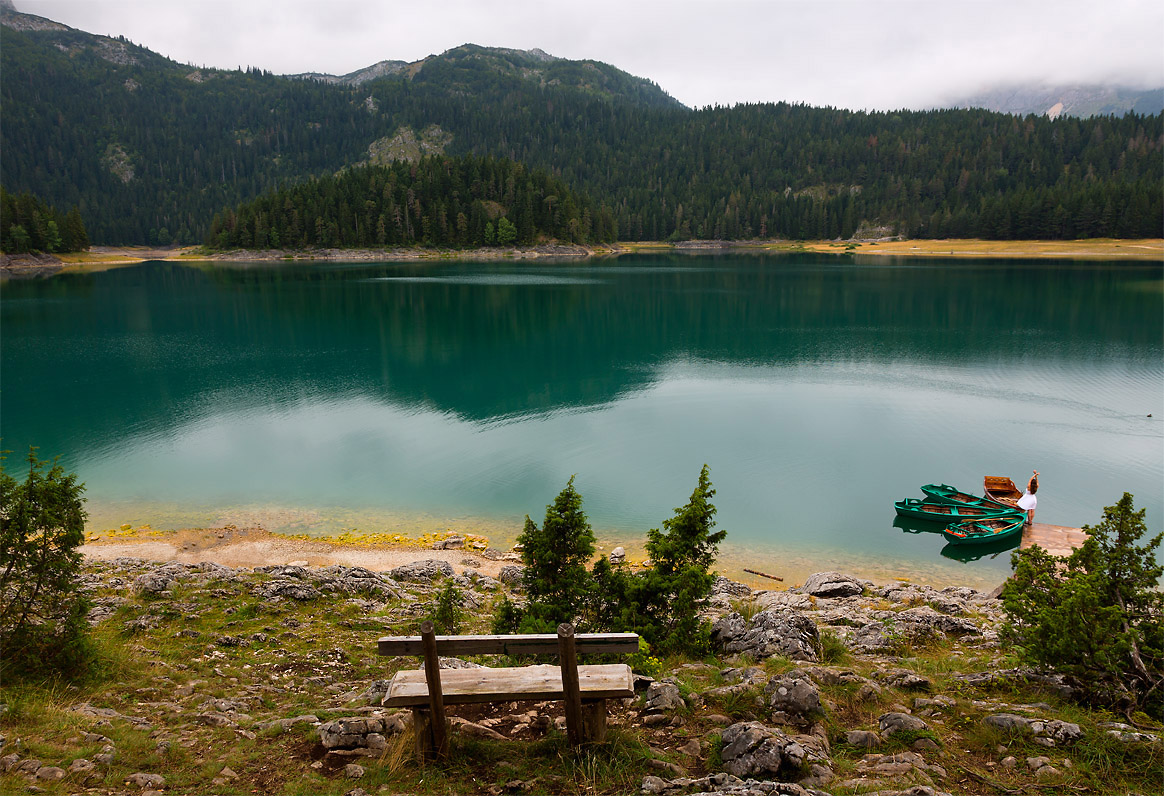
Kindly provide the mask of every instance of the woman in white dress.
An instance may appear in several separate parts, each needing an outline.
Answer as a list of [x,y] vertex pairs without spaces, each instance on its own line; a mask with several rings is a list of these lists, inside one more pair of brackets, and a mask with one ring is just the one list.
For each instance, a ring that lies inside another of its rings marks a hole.
[[1037,503],[1037,499],[1036,495],[1038,488],[1038,472],[1033,470],[1033,474],[1028,483],[1025,493],[1017,502],[1017,507],[1027,512],[1027,516],[1026,525],[1032,525]]

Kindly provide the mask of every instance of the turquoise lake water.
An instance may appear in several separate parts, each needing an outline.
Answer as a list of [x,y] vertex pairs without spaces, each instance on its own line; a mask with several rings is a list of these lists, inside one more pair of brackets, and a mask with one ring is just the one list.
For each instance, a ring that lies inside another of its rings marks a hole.
[[716,487],[725,567],[750,566],[797,581],[812,570],[839,569],[873,577],[993,586],[1009,572],[1009,552],[989,549],[977,560],[959,560],[936,534],[895,528],[892,503],[935,481],[979,492],[984,474],[1009,475],[1021,484],[1034,468],[1042,473],[1038,521],[1075,527],[1099,521],[1103,507],[1132,491],[1153,533],[1161,530],[1164,501],[1164,269],[1161,264],[895,259],[792,255],[640,256],[577,263],[465,262],[326,264],[183,264],[155,262],[97,273],[4,283],[0,296],[0,425],[13,472],[29,443],[57,456],[87,483],[92,530],[145,522],[156,528],[259,523],[270,530],[299,533],[465,530],[510,544],[527,513],[537,519],[572,474],[602,545],[637,544],[689,497],[704,462]]

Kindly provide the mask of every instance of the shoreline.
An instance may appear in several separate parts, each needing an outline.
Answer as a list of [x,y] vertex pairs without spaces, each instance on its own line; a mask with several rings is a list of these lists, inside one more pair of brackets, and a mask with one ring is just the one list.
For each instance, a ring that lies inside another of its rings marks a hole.
[[[359,566],[377,572],[428,559],[447,561],[458,572],[467,567],[496,578],[502,566],[521,562],[518,554],[509,547],[494,548],[487,537],[452,529],[413,536],[399,533],[346,533],[332,536],[294,535],[270,531],[260,525],[238,526],[229,524],[217,527],[155,530],[147,526],[87,533],[81,552],[88,560],[110,561],[122,557],[187,564],[212,563],[233,567],[257,567],[273,565],[324,567],[332,565]],[[968,587],[987,592],[1003,581],[1010,573],[961,570],[963,564],[919,566],[919,562],[904,558],[895,562],[859,557],[841,557],[808,551],[783,551],[763,558],[747,547],[722,545],[712,570],[754,589],[780,591],[799,586],[810,574],[823,571],[843,571],[879,583],[926,584],[935,587]],[[596,545],[596,558],[607,555],[616,547],[624,547],[627,564],[634,568],[646,557],[640,540],[619,540],[603,535]]]
[[495,247],[462,250],[421,248],[278,250],[240,250],[207,253],[200,247],[95,246],[86,252],[57,255],[0,255],[0,279],[41,278],[61,273],[88,273],[155,260],[170,262],[298,263],[309,262],[400,262],[478,260],[579,260],[617,257],[627,254],[669,253],[765,253],[788,254],[800,253],[850,255],[862,262],[866,257],[893,257],[1047,259],[1152,262],[1164,262],[1164,239],[1100,239],[1000,241],[976,239],[887,239],[796,241],[778,240],[728,241],[704,240],[675,242],[651,241],[622,242],[599,246],[564,244],[544,244],[525,248]]

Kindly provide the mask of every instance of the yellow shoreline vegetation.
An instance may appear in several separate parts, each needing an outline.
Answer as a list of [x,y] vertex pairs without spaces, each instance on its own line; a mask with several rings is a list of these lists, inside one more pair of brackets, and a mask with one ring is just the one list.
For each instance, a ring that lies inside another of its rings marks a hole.
[[[1164,239],[1015,240],[1009,241],[970,239],[944,240],[922,240],[905,239],[869,241],[695,241],[678,244],[666,242],[623,242],[607,247],[587,249],[590,254],[574,256],[615,256],[632,253],[690,252],[721,251],[792,253],[801,252],[886,256],[1037,258],[1164,261]],[[144,247],[94,247],[91,251],[60,255],[67,270],[90,271],[106,266],[135,264],[149,260],[182,261],[230,260],[234,256],[251,261],[310,261],[314,256],[331,261],[385,261],[436,260],[480,257],[486,254],[499,259],[547,256],[543,251],[515,249],[455,252],[420,249],[358,250],[331,250],[321,253],[281,251],[207,254],[200,246],[160,249]]]

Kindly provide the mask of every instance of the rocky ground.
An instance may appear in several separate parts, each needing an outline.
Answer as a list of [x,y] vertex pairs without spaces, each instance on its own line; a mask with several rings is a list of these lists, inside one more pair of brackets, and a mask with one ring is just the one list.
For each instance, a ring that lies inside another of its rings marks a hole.
[[[379,635],[410,634],[434,609],[436,592],[452,579],[470,616],[462,632],[484,631],[494,604],[507,592],[520,600],[520,569],[497,550],[465,550],[376,572],[355,565],[230,567],[208,562],[153,562],[127,557],[88,561],[83,582],[95,600],[90,618],[104,657],[105,676],[87,687],[4,686],[0,703],[0,792],[124,794],[623,793],[667,794],[804,794],[1159,793],[1164,791],[1164,730],[1130,727],[1122,718],[1076,705],[1072,685],[1062,678],[1015,667],[999,640],[1000,603],[969,588],[936,589],[897,582],[882,586],[837,573],[818,573],[790,591],[759,592],[720,577],[708,607],[717,657],[701,660],[633,658],[641,695],[610,705],[608,744],[575,752],[566,745],[561,703],[516,703],[452,708],[452,753],[446,762],[421,766],[412,758],[411,714],[380,707],[391,672],[419,666],[418,658],[377,658],[374,643]],[[443,659],[448,668],[497,663]]]

